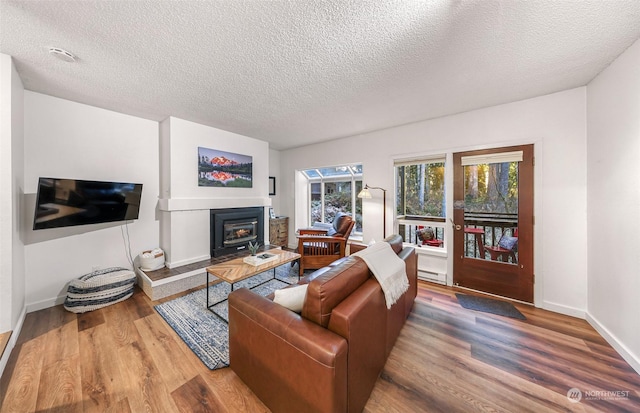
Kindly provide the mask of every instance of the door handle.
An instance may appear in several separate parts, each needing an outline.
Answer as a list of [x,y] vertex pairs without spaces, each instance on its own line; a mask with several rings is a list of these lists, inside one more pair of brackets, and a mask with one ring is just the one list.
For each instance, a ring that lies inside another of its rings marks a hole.
[[461,230],[462,226],[461,228],[461,225],[455,225],[455,229],[458,231]]
[[461,225],[456,225],[452,218],[449,218],[450,221],[453,229],[458,231],[462,229]]

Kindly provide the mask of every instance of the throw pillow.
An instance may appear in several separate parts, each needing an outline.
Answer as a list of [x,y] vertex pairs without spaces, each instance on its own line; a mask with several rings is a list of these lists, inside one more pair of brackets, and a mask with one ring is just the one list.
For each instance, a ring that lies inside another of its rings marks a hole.
[[292,287],[276,290],[275,289],[274,296],[274,302],[295,312],[299,314],[302,310],[304,302],[306,295],[308,284],[298,285]]
[[339,213],[336,213],[332,222],[333,227],[336,232],[340,232],[338,230],[338,226],[340,222],[340,218],[345,214],[341,212],[337,212]]
[[517,243],[518,239],[517,237],[503,236],[500,240],[498,244],[501,248],[511,251],[515,246]]
[[424,243],[426,242],[424,241],[430,241],[435,239],[435,235],[433,229],[430,227],[426,227],[428,228],[421,229],[415,232],[418,238],[418,239]]

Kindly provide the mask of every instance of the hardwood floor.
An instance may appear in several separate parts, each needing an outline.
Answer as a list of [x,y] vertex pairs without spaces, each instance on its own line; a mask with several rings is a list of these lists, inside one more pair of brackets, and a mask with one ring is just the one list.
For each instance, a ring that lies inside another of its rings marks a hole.
[[12,332],[13,331],[7,331],[9,332],[0,333],[0,356],[2,356],[5,350],[11,336]]
[[[466,310],[460,307],[451,288],[420,282],[417,300],[366,406],[365,412],[461,412],[484,411],[520,412],[583,411],[640,411],[640,377],[585,321],[522,305],[515,305],[528,319],[524,321]],[[155,311],[153,305],[176,297],[153,302],[138,289],[130,300],[80,316],[67,312],[60,306],[28,314],[21,333],[0,382],[0,412],[267,412],[266,408],[229,368],[209,371]],[[570,403],[566,393],[574,387],[583,392],[580,403]]]

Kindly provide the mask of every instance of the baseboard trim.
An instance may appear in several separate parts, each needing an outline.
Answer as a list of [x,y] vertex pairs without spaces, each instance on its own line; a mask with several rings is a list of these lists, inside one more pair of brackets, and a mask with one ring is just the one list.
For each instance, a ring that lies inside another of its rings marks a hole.
[[0,378],[3,374],[9,359],[13,349],[16,344],[25,320],[27,312],[27,306],[23,307],[23,308],[16,325],[12,332],[11,336],[0,359]]
[[454,285],[450,287],[452,287],[456,289],[473,292],[492,297],[494,297],[497,299],[503,300],[530,306],[533,306],[533,304],[519,300],[486,292],[480,290],[476,290],[471,288],[463,287],[458,285]]
[[211,259],[211,255],[203,255],[203,256],[186,259],[174,262],[168,262],[170,261],[165,262],[166,267],[170,269],[175,268],[181,266],[187,265],[201,261]]
[[33,312],[52,307],[58,305],[63,304],[66,298],[66,294],[60,296],[43,300],[37,302],[31,303],[26,306],[27,313]]
[[585,310],[580,309],[559,304],[546,301],[543,301],[542,306],[543,309],[554,312],[574,317],[582,319],[585,319],[586,314]]
[[629,349],[622,342],[591,314],[587,311],[586,316],[586,321],[605,339],[638,374],[640,374],[640,358]]

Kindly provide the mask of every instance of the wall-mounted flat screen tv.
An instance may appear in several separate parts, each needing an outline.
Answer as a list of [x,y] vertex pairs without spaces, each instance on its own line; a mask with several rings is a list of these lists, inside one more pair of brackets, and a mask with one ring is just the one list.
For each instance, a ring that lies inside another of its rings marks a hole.
[[33,229],[41,229],[121,221],[138,219],[142,190],[142,184],[50,178],[39,178]]

